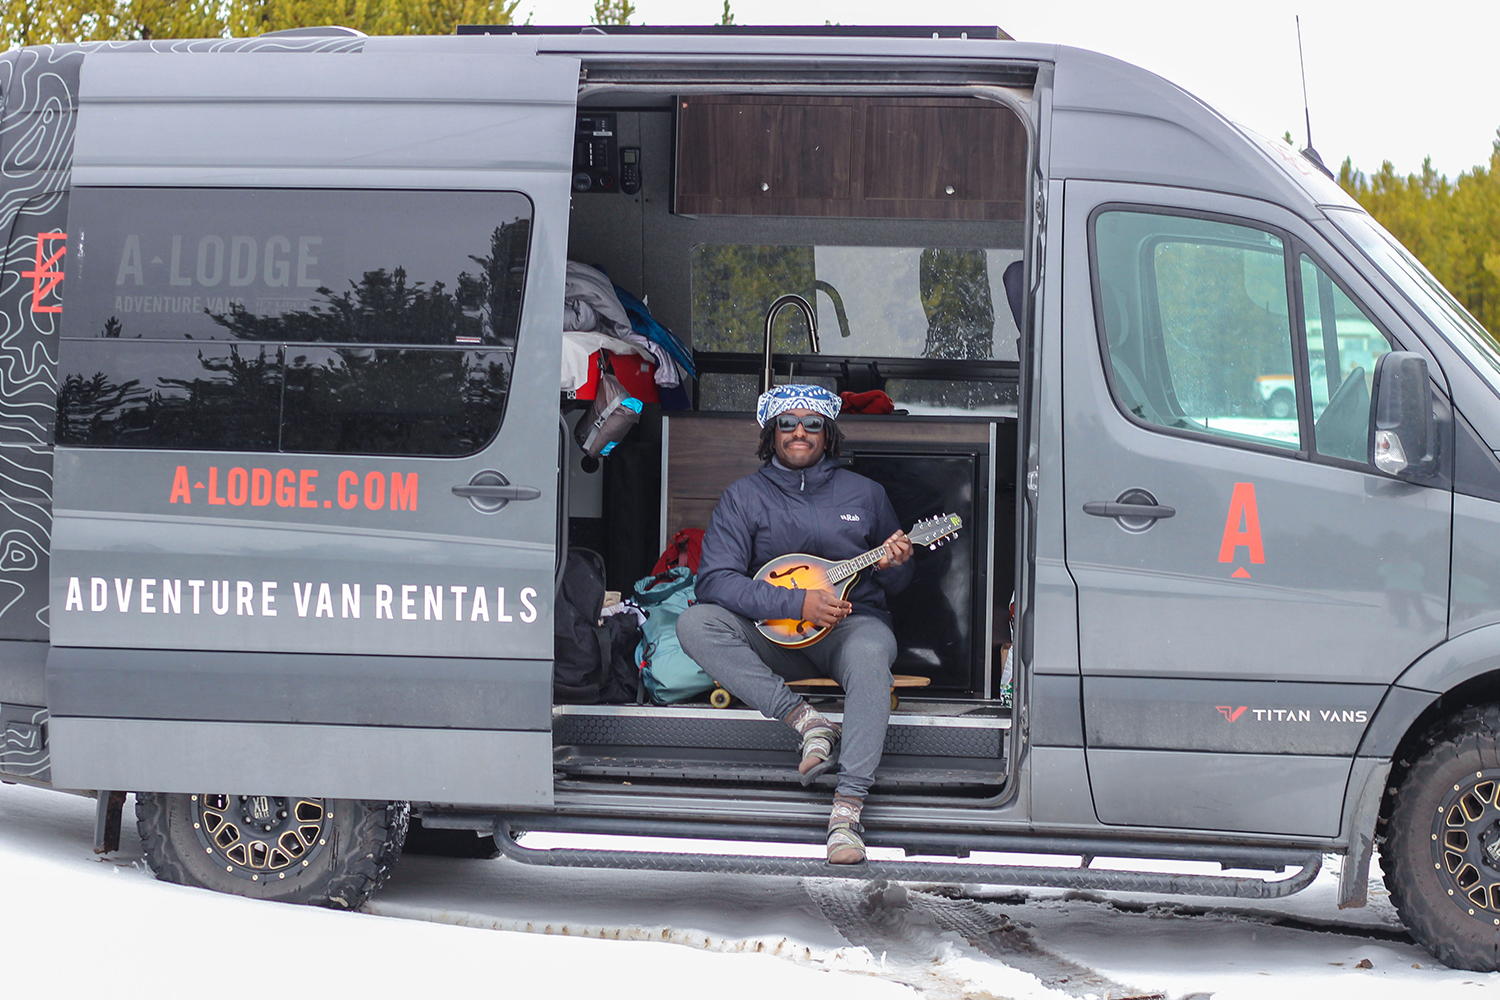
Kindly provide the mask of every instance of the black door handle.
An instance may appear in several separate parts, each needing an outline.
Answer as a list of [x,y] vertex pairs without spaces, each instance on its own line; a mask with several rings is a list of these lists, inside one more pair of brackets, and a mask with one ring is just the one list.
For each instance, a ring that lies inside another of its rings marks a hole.
[[524,501],[538,499],[542,494],[541,490],[535,487],[511,484],[505,476],[494,470],[483,470],[476,473],[467,484],[452,486],[452,493],[458,497],[467,499],[476,511],[487,514],[497,513],[513,501]]
[[491,500],[521,501],[532,500],[542,497],[541,490],[534,487],[518,485],[481,485],[467,484],[452,487],[452,494],[462,498],[475,498]]
[[1085,513],[1095,516],[1113,518],[1126,517],[1130,518],[1157,519],[1171,518],[1176,514],[1175,508],[1159,504],[1147,504],[1111,501],[1086,502],[1083,507]]
[[1087,502],[1082,506],[1085,513],[1093,516],[1113,518],[1120,528],[1130,533],[1141,533],[1153,527],[1158,519],[1171,518],[1177,513],[1173,507],[1158,503],[1157,498],[1147,490],[1136,488],[1125,489],[1114,501],[1097,501]]

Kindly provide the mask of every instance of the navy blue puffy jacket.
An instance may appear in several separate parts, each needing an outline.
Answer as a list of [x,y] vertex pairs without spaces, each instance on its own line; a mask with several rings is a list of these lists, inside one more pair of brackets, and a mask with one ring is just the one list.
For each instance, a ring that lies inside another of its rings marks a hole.
[[[838,458],[827,457],[807,470],[789,470],[770,463],[730,485],[722,495],[705,533],[696,591],[698,601],[716,604],[752,620],[801,618],[805,591],[781,588],[751,579],[765,562],[787,553],[802,552],[832,560],[846,560],[876,547],[901,527],[884,489],[874,481],[841,468]],[[910,561],[897,567],[863,573],[848,596],[855,614],[873,614],[890,623],[885,596],[900,592],[911,580],[913,568]]]

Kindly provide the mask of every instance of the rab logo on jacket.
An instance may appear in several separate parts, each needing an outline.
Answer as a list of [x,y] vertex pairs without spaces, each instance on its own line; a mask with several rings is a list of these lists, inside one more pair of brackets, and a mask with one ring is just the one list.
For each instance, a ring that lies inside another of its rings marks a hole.
[[842,520],[853,522],[858,522],[862,519],[856,514],[846,514],[848,513],[840,515]]
[[[1247,547],[1250,564],[1265,564],[1263,545],[1254,486],[1250,483],[1236,483],[1233,488],[1218,559],[1220,563],[1235,562],[1238,548]],[[1230,575],[1233,579],[1250,579],[1251,575],[1242,564]]]

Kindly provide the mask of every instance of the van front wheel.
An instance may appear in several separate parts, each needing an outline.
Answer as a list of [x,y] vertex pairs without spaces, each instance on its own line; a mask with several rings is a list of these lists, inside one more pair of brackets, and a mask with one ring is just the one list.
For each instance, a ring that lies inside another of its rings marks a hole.
[[137,793],[137,823],[147,863],[159,879],[250,897],[350,909],[358,907],[384,883],[404,844],[409,818],[408,803],[279,796],[208,794]]
[[1465,709],[1428,733],[1423,742],[1425,749],[1411,764],[1396,791],[1381,859],[1391,899],[1414,938],[1450,967],[1486,972],[1500,971],[1500,765],[1500,704]]

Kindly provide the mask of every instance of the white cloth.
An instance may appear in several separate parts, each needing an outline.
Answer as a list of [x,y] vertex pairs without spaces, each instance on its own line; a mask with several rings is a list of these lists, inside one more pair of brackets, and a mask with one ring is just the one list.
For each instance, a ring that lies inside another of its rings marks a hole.
[[633,600],[626,600],[617,604],[609,606],[603,608],[601,614],[604,619],[616,614],[629,613],[634,615],[643,627],[649,614]]
[[[664,347],[635,332],[609,278],[595,267],[569,260],[566,268],[564,314],[564,330],[600,332],[629,342],[642,349],[642,356],[647,356],[657,364],[653,379],[657,385],[671,387],[681,384],[681,377],[671,356]],[[577,385],[568,385],[569,366],[565,359],[563,367],[563,390],[576,389]]]
[[561,367],[561,391],[576,391],[587,383],[593,370],[592,355],[602,348],[615,353],[637,355],[652,361],[656,360],[651,352],[631,342],[622,340],[602,333],[583,331],[566,331],[562,334]]

